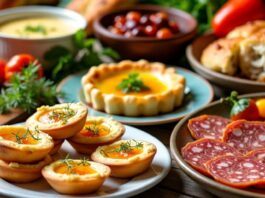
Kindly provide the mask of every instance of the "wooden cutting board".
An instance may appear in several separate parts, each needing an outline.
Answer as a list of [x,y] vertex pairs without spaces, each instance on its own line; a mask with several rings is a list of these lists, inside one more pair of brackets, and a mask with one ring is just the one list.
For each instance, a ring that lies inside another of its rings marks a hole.
[[11,124],[12,124],[25,121],[26,119],[29,115],[27,113],[20,109],[13,109],[10,113],[4,114],[0,114],[0,125]]

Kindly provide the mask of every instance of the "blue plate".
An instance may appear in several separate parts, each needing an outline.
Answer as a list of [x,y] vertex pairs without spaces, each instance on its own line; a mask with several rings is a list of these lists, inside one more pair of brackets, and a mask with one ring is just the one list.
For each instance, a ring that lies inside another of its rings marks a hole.
[[[155,125],[168,123],[177,121],[186,115],[208,104],[213,98],[213,90],[211,85],[205,80],[196,74],[188,70],[182,68],[176,67],[178,73],[182,75],[186,78],[187,92],[182,106],[177,108],[172,112],[155,116],[141,117],[132,117],[116,115],[112,115],[102,112],[95,110],[89,107],[89,115],[94,116],[112,116],[116,120],[121,122],[125,124],[136,125]],[[82,76],[87,72],[79,72],[81,73],[74,74],[67,77],[60,82],[57,88],[58,91],[63,91],[67,96],[63,99],[59,98],[60,103],[69,102],[77,102],[81,101],[85,103],[85,100],[82,92],[81,81]]]

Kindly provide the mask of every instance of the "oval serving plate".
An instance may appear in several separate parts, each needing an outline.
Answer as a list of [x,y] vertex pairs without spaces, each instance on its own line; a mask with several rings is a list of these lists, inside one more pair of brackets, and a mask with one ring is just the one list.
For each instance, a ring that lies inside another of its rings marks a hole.
[[[187,127],[188,120],[194,117],[204,114],[209,114],[218,115],[226,117],[229,117],[229,109],[227,105],[223,104],[219,101],[216,101],[202,108],[187,116],[178,123],[174,129],[171,135],[170,140],[170,149],[172,154],[180,168],[189,176],[194,180],[200,184],[206,190],[221,197],[265,197],[265,190],[259,189],[250,188],[246,189],[239,189],[227,186],[216,181],[200,173],[187,164],[182,157],[180,152],[182,147],[186,145],[188,142],[195,141],[191,136],[189,131]],[[242,97],[254,98],[258,98],[265,97],[265,92],[261,93],[243,95]]]
[[[149,189],[159,183],[162,179],[166,177],[171,167],[171,159],[169,153],[167,149],[158,139],[143,131],[130,126],[126,126],[126,132],[122,139],[130,139],[143,140],[148,141],[156,145],[157,151],[150,168],[144,173],[138,176],[128,179],[108,178],[103,185],[97,192],[92,194],[79,196],[77,195],[73,196],[63,195],[59,194],[53,190],[43,178],[31,183],[23,184],[18,184],[10,183],[0,178],[0,198],[2,194],[9,197],[22,198],[34,198],[38,197],[53,198],[61,198],[72,197],[79,198],[77,197],[88,198],[92,197],[105,198],[105,197],[112,198],[127,197],[135,195],[145,191]],[[59,152],[59,156],[68,153],[73,157],[77,158],[81,157],[70,145],[66,140],[62,146]]]
[[[111,116],[115,119],[125,124],[136,125],[155,125],[168,123],[177,121],[186,115],[198,109],[203,106],[207,105],[213,98],[213,90],[210,84],[205,80],[198,75],[185,69],[177,67],[178,73],[182,75],[186,78],[186,84],[189,90],[182,105],[172,112],[155,116],[137,117],[132,117],[116,115],[111,115],[104,112],[99,111],[89,108],[89,115],[94,116]],[[81,81],[82,76],[87,72],[81,72],[67,77],[58,84],[57,91],[63,91],[66,95],[66,99],[59,98],[60,103],[69,102],[76,102],[81,101],[85,103],[85,100],[82,92]]]
[[191,66],[195,71],[205,78],[211,82],[220,86],[223,87],[233,90],[235,90],[241,93],[247,93],[264,92],[265,88],[265,83],[255,81],[227,75],[216,72],[204,67],[200,62],[200,59],[203,51],[209,44],[215,40],[216,40],[216,38],[213,34],[209,33],[208,33],[196,39],[192,44],[187,47],[186,51],[186,55]]

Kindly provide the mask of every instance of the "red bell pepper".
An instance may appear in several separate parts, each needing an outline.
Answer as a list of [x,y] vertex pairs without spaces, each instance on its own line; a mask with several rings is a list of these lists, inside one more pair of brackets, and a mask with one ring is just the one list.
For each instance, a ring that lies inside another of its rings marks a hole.
[[249,21],[260,20],[265,20],[265,1],[263,0],[230,0],[225,3],[215,15],[212,21],[212,27],[215,35],[222,37],[226,36],[228,33],[236,27],[244,24]]
[[4,83],[5,79],[5,71],[6,61],[1,59],[0,60],[0,85]]

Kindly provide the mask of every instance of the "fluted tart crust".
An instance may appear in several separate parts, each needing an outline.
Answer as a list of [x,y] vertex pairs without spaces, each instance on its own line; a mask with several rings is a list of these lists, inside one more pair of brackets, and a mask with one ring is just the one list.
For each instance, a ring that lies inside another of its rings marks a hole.
[[[184,95],[185,81],[184,77],[176,73],[175,68],[167,68],[164,64],[157,62],[149,62],[145,60],[141,60],[134,62],[129,60],[125,60],[118,63],[102,64],[96,67],[92,67],[82,79],[82,84],[86,102],[93,108],[97,110],[104,111],[110,114],[117,114],[129,116],[142,116],[140,115],[149,116],[169,112],[174,110],[174,108],[181,105]],[[124,93],[116,88],[122,80],[132,73],[138,73],[143,82],[147,85],[148,90],[138,91],[139,92]]]

